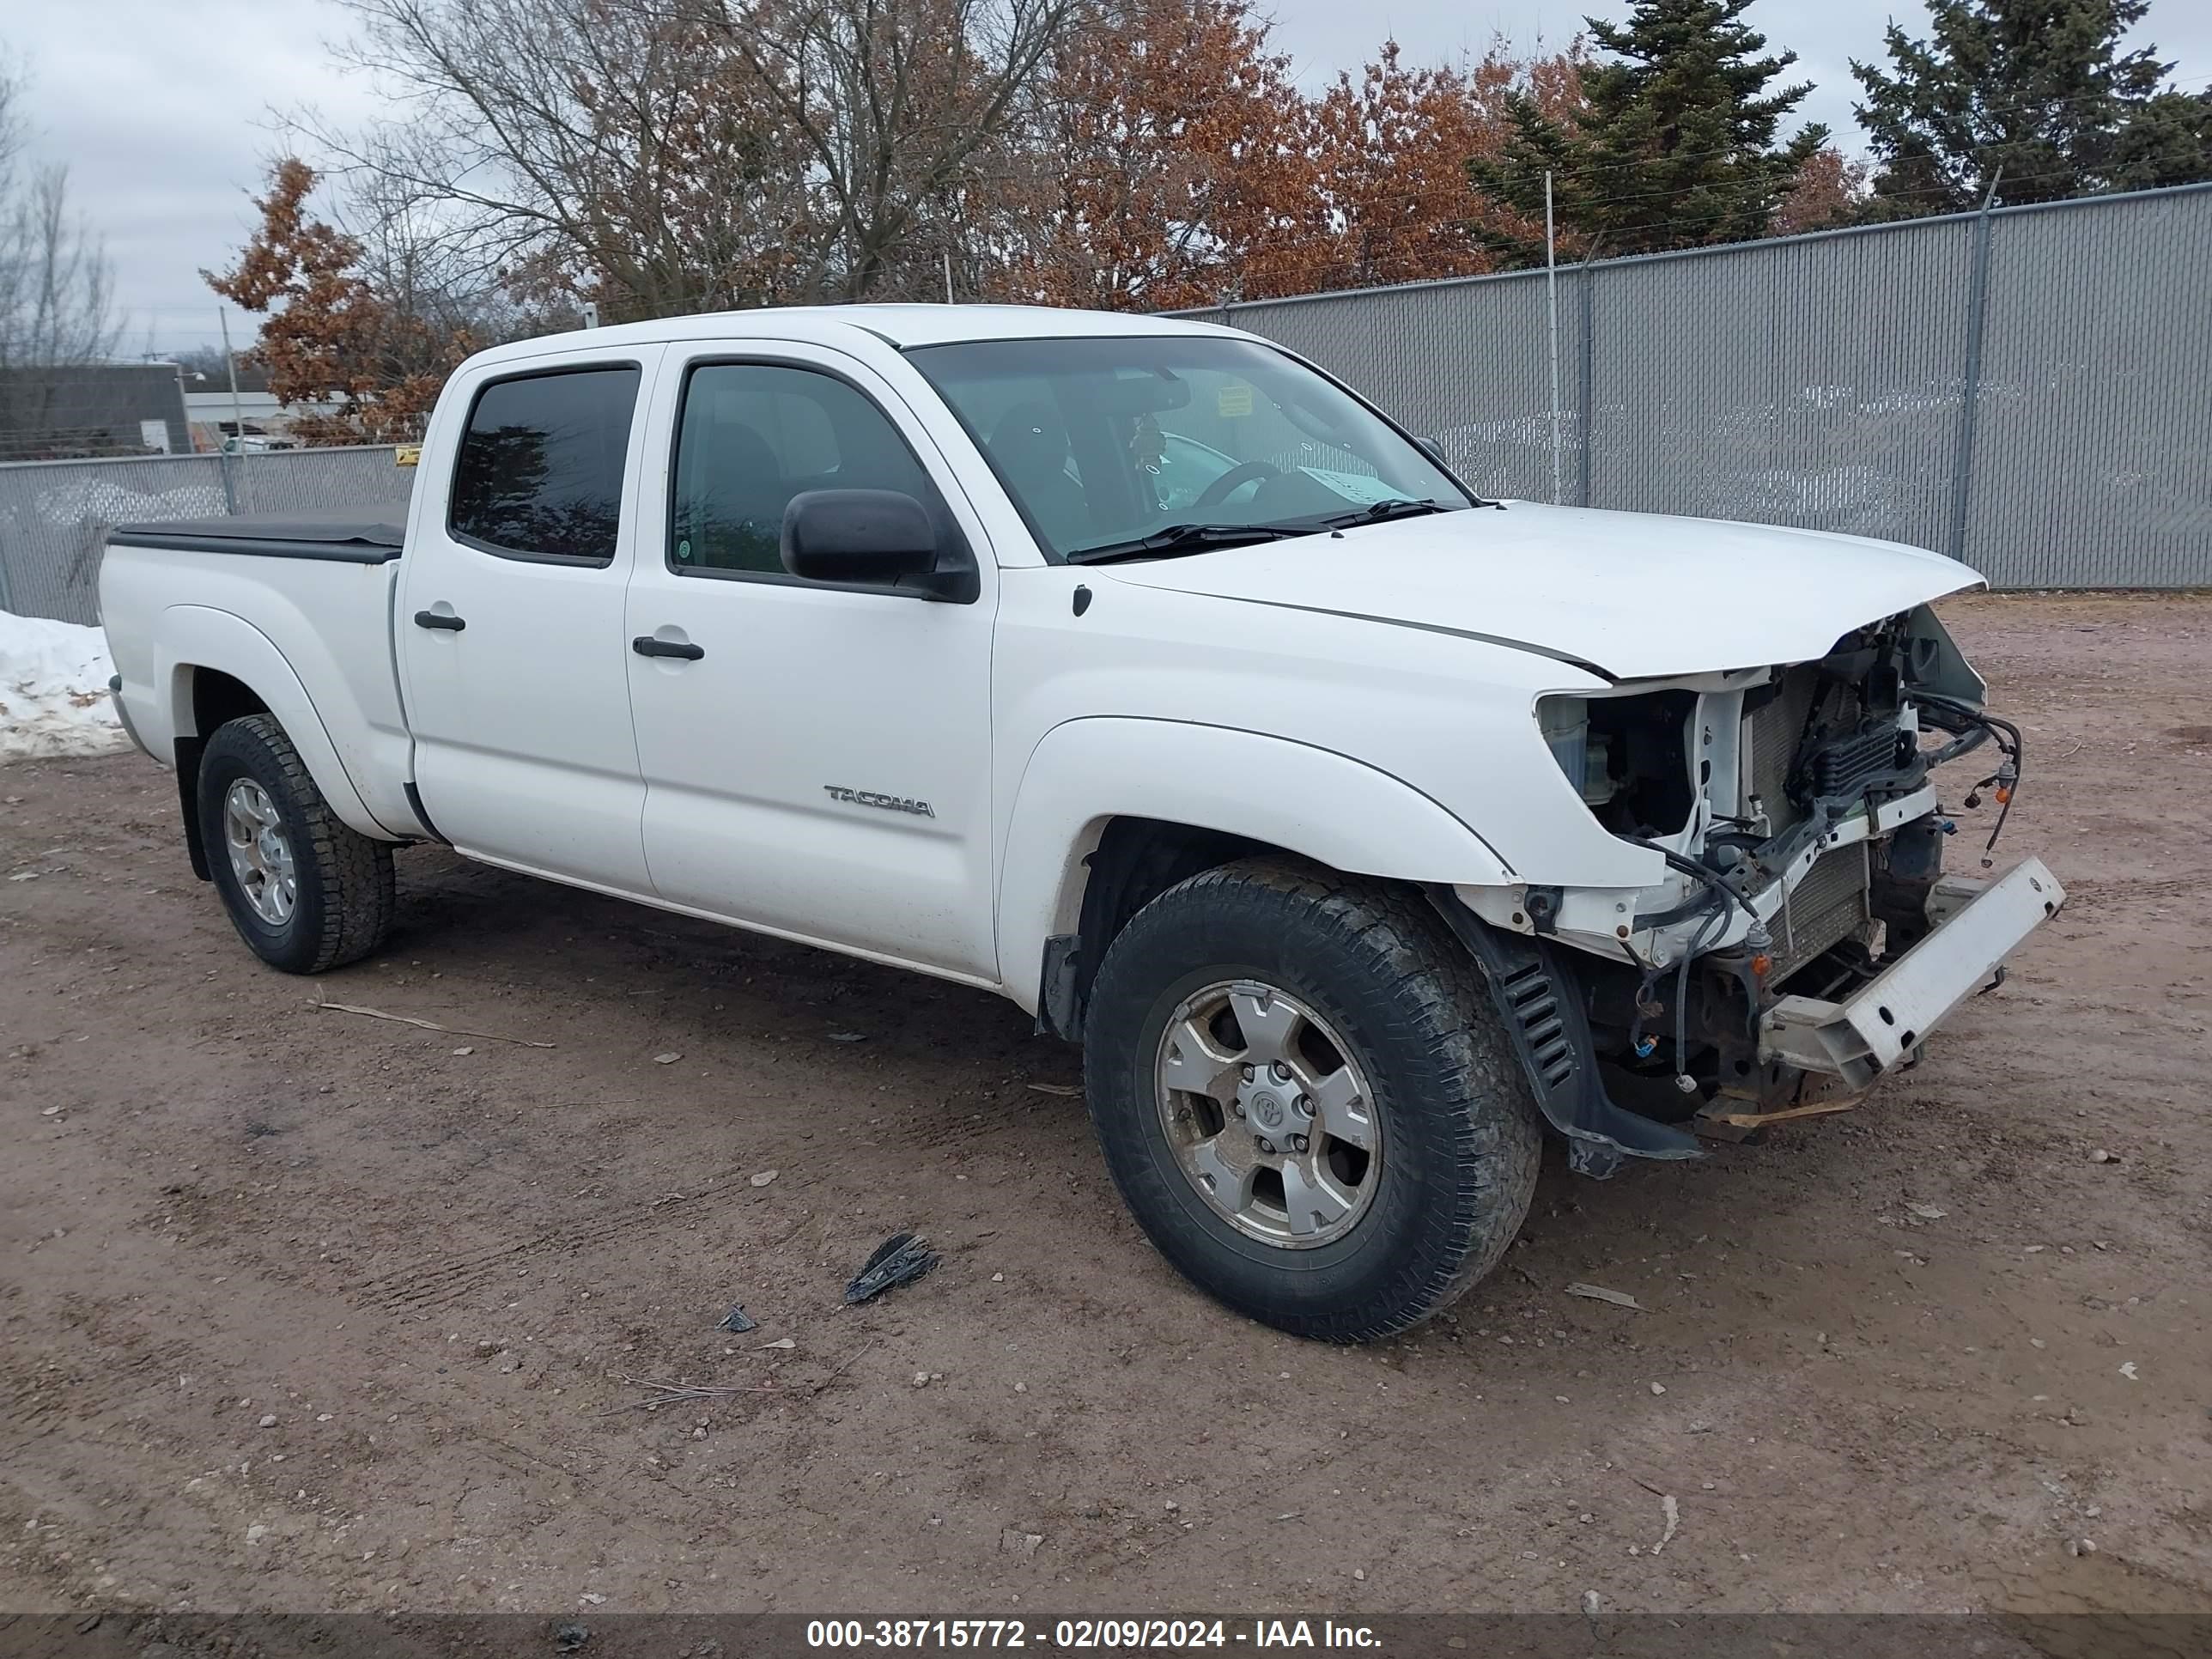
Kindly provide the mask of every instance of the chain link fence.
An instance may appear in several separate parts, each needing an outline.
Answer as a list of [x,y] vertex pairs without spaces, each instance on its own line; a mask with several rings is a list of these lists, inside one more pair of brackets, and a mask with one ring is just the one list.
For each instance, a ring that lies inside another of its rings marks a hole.
[[353,507],[405,507],[416,471],[398,465],[391,446],[0,465],[0,610],[83,623],[97,622],[97,570],[106,533],[117,524]]
[[2212,584],[2212,187],[2202,185],[1561,268],[1558,276],[1559,392],[1556,468],[1547,276],[1539,271],[1232,305],[1189,313],[1274,338],[1346,379],[1417,433],[1436,437],[1470,483],[1507,497],[1796,526],[1896,539],[1960,556],[2001,587],[2184,587]]
[[[2001,587],[2187,587],[2212,584],[2212,185],[2197,185],[1566,267],[1558,276],[1559,413],[1552,402],[1550,299],[1542,271],[1225,306],[1199,313],[1282,342],[1356,385],[1414,431],[1433,436],[1478,489],[1576,504],[1784,524],[1899,539],[1962,557]],[[119,522],[404,504],[414,477],[386,447],[0,465],[0,610],[93,623],[97,568],[106,529]]]

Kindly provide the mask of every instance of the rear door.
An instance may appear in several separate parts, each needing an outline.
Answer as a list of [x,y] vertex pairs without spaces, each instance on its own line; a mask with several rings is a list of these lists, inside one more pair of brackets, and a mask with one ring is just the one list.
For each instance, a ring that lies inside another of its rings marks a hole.
[[434,435],[429,452],[453,455],[450,469],[420,478],[395,625],[421,804],[437,832],[463,851],[492,862],[635,895],[651,892],[641,838],[644,793],[630,712],[623,597],[639,534],[636,478],[649,391],[662,348],[653,346],[539,368],[507,365],[477,371],[453,403],[464,429]]
[[[631,700],[646,788],[645,852],[657,892],[666,902],[775,932],[995,983],[990,826],[990,655],[999,575],[981,527],[928,434],[885,375],[834,348],[750,341],[743,348],[670,345],[653,416],[651,501],[628,593]],[[784,572],[779,543],[786,504],[805,489],[887,489],[914,495],[969,542],[981,568],[981,597],[968,605],[804,580]]]

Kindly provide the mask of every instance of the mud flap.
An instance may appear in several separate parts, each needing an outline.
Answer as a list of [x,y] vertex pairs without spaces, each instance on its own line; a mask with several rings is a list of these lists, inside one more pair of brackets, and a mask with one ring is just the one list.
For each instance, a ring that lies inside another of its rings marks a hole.
[[1559,966],[1549,944],[1493,930],[1466,908],[1448,887],[1431,886],[1428,895],[1440,915],[1480,966],[1547,1121],[1568,1140],[1571,1169],[1601,1180],[1613,1174],[1626,1158],[1685,1159],[1706,1155],[1694,1134],[1626,1110],[1610,1101],[1599,1074],[1585,1011],[1575,994],[1572,975]]
[[197,736],[179,737],[174,740],[174,775],[179,793],[185,844],[191,872],[202,882],[211,881],[212,872],[200,823],[198,797],[198,781],[201,754],[205,746],[205,738]]

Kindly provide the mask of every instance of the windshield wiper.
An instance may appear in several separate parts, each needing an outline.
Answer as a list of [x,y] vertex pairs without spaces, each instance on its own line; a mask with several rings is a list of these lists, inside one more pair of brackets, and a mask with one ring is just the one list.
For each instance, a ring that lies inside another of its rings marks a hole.
[[1428,498],[1418,499],[1395,498],[1378,501],[1352,512],[1332,515],[1320,521],[1332,527],[1343,528],[1455,510]]
[[1063,555],[1066,562],[1073,564],[1099,562],[1173,552],[1243,545],[1310,533],[1323,526],[1313,525],[1227,524],[1185,524],[1172,525],[1143,537],[1074,550]]

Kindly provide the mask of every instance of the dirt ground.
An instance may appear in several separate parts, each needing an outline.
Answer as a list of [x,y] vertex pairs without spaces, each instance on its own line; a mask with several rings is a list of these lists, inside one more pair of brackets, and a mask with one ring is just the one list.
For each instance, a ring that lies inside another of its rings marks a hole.
[[[402,931],[381,959],[311,982],[262,969],[185,867],[169,779],[139,756],[0,767],[0,1608],[1179,1612],[1296,1607],[1343,1613],[1481,1609],[1768,1610],[2212,1609],[2212,603],[2084,597],[1963,601],[1948,613],[2029,739],[2029,772],[2001,854],[2041,854],[2071,890],[2002,990],[1963,1009],[1923,1065],[1856,1113],[1595,1184],[1552,1162],[1509,1266],[1423,1332],[1370,1351],[1307,1346],[1237,1321],[1187,1289],[1150,1251],[1112,1194],[1073,1091],[1077,1057],[993,999],[412,851],[401,859]],[[933,1278],[856,1310],[840,1288],[878,1240],[913,1227],[944,1250]],[[316,994],[484,1034],[451,1035],[316,1007]],[[648,1412],[648,1379],[732,1390]],[[1633,1292],[1642,1313],[1563,1293],[1576,1280]],[[1986,813],[1961,828],[1953,865],[1971,869]],[[761,1325],[741,1337],[714,1328],[734,1301]]]

